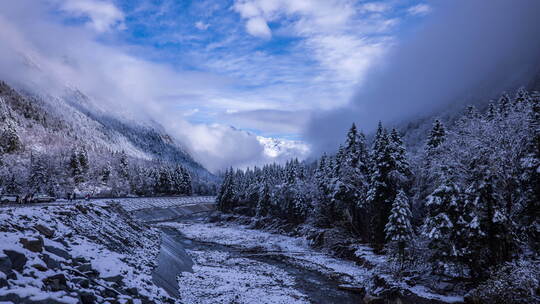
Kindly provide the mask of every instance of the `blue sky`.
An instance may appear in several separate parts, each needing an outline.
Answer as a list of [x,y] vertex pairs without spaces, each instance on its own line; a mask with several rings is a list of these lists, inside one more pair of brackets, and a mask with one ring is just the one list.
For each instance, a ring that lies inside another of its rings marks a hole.
[[[166,65],[180,72],[191,71],[214,75],[221,85],[217,93],[206,96],[182,96],[165,94],[170,110],[177,112],[193,123],[214,123],[229,124],[259,135],[297,139],[311,111],[338,107],[345,104],[373,65],[384,58],[384,54],[400,36],[404,35],[430,11],[430,6],[420,1],[398,1],[300,0],[293,1],[275,0],[186,1],[156,0],[108,1],[117,11],[117,15],[112,14],[107,26],[99,29],[97,39],[106,44],[122,47],[134,56]],[[74,14],[73,10],[62,9],[62,2],[53,12],[66,23],[95,26],[92,14]],[[98,0],[89,2],[106,3]]]
[[0,3],[0,35],[4,40],[4,45],[33,56],[25,56],[36,60],[62,82],[78,88],[104,105],[123,111],[130,109],[149,115],[178,137],[195,157],[212,170],[231,165],[240,167],[268,161],[268,157],[259,155],[266,149],[254,135],[283,139],[302,140],[303,130],[313,113],[338,108],[347,104],[374,67],[384,65],[387,52],[421,25],[434,8],[421,0],[393,0],[371,1],[337,0],[204,0],[198,1],[164,0],[20,0]]

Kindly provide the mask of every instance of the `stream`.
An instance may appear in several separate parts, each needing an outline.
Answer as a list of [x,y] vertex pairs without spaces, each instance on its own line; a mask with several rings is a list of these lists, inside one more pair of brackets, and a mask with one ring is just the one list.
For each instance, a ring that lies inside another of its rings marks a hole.
[[[362,296],[357,293],[339,289],[336,281],[315,270],[303,268],[299,265],[289,262],[287,257],[277,254],[266,254],[262,251],[255,254],[250,254],[239,248],[208,242],[202,242],[189,239],[176,228],[164,226],[157,226],[162,232],[162,242],[158,260],[158,267],[154,270],[153,279],[156,284],[164,289],[172,296],[179,299],[185,303],[250,303],[254,301],[262,303],[289,303],[294,299],[296,303],[338,303],[342,304],[355,303],[362,303]],[[181,223],[193,222],[205,224],[205,215],[199,213],[174,221]]]

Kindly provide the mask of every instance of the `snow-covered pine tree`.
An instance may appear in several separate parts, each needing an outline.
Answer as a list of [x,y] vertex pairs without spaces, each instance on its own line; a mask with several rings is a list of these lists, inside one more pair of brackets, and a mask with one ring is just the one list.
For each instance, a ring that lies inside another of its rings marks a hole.
[[391,176],[391,172],[395,170],[395,163],[393,159],[392,149],[390,147],[390,139],[387,131],[383,128],[381,122],[379,124],[372,151],[372,161],[373,165],[371,172],[370,183],[366,202],[371,215],[371,240],[380,249],[385,242],[386,236],[384,231],[397,190],[394,186]]
[[19,137],[15,128],[11,123],[7,123],[3,131],[0,136],[0,153],[13,153],[21,149],[22,149],[22,143]]
[[426,143],[426,154],[430,155],[434,155],[436,150],[444,141],[446,136],[446,132],[444,126],[441,122],[441,121],[437,119],[437,120],[434,121],[432,129],[429,134],[428,139]]
[[125,151],[122,151],[120,154],[118,169],[119,176],[126,180],[127,182],[129,179],[129,163],[127,155]]
[[259,187],[258,199],[256,209],[256,216],[261,217],[267,216],[270,212],[272,198],[270,182],[268,176],[268,174],[264,174]]
[[389,218],[385,228],[386,237],[387,241],[397,245],[399,261],[404,261],[405,251],[407,243],[412,237],[414,232],[411,223],[412,216],[408,199],[404,191],[399,190],[393,203]]
[[514,230],[513,224],[507,212],[506,204],[504,202],[495,190],[494,178],[486,167],[473,163],[471,170],[477,171],[471,184],[466,191],[467,201],[476,207],[481,233],[483,237],[478,240],[478,245],[470,253],[474,259],[471,264],[480,266],[485,271],[489,265],[498,265],[509,260],[516,248]]
[[460,210],[459,205],[463,203],[462,191],[458,185],[454,182],[447,172],[442,172],[442,180],[440,184],[428,198],[426,204],[427,213],[423,227],[422,226],[423,233],[429,240],[429,247],[432,251],[431,261],[435,272],[443,272],[450,263],[456,262],[456,256],[455,235],[459,233],[455,226],[460,214]]
[[71,153],[69,164],[70,172],[76,185],[81,183],[85,181],[85,178],[84,171],[80,163],[79,150],[78,148],[74,148]]
[[231,170],[227,170],[224,176],[224,178],[216,198],[217,205],[217,209],[223,212],[228,212],[232,211],[232,208],[234,203],[235,195],[234,190],[235,192],[234,172],[232,168],[229,169]]
[[88,155],[86,148],[83,146],[82,148],[77,151],[77,155],[79,162],[80,167],[83,174],[88,172],[89,168],[89,164]]

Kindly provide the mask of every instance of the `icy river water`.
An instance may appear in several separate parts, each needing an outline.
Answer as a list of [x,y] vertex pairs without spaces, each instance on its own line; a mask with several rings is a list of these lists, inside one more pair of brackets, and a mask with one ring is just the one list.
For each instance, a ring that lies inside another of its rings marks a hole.
[[[360,294],[338,288],[340,276],[323,265],[326,260],[316,257],[317,253],[306,250],[302,241],[250,229],[232,224],[222,227],[213,223],[206,223],[203,213],[196,216],[184,218],[176,221],[156,224],[162,234],[162,243],[158,261],[158,266],[153,275],[154,281],[171,295],[179,299],[183,303],[357,303],[362,303]],[[314,260],[299,258],[307,256],[315,256]]]

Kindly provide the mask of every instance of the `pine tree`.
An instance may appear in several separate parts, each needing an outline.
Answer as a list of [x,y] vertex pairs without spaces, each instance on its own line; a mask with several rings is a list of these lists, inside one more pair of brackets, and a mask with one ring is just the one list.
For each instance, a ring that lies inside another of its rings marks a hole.
[[384,130],[379,122],[379,125],[373,147],[372,156],[373,166],[371,170],[370,184],[366,199],[371,215],[371,227],[372,231],[371,236],[372,241],[379,247],[384,243],[386,239],[384,229],[389,217],[392,204],[396,195],[391,176],[391,172],[395,169],[392,157],[392,151],[390,147],[389,137],[385,129]]
[[1,134],[0,139],[0,153],[13,153],[17,151],[22,149],[22,143],[15,129],[12,124],[8,123],[7,125]]
[[426,204],[427,214],[423,228],[423,233],[429,240],[429,248],[433,250],[433,254],[431,260],[436,271],[444,271],[449,263],[456,263],[456,247],[454,243],[456,238],[455,235],[459,233],[455,226],[458,220],[460,213],[460,209],[459,205],[463,202],[461,189],[448,175],[448,173],[443,173],[442,181],[440,185],[428,198]]
[[87,148],[82,147],[78,152],[78,158],[81,170],[84,173],[88,172],[89,168],[89,164],[88,155],[86,149]]
[[235,194],[234,191],[235,186],[234,179],[234,173],[232,168],[226,172],[224,178],[219,191],[216,199],[217,205],[218,210],[225,212],[231,212],[233,207]]
[[256,215],[260,217],[263,217],[269,214],[270,210],[270,206],[272,201],[271,188],[268,180],[266,176],[263,179],[258,196],[258,198],[256,210]]
[[386,239],[390,242],[396,243],[398,248],[398,254],[400,261],[403,261],[405,253],[405,248],[408,241],[413,237],[413,231],[411,221],[412,216],[407,196],[401,189],[397,194],[392,206],[392,207],[388,221],[385,227]]
[[82,169],[81,168],[78,154],[76,150],[77,149],[74,149],[71,154],[69,164],[71,175],[74,179],[75,183],[78,184],[84,182],[84,178]]
[[446,136],[446,132],[444,126],[439,120],[435,120],[433,124],[433,126],[428,138],[426,145],[426,152],[429,154],[433,154],[436,149],[444,142]]
[[122,151],[120,154],[119,165],[118,170],[120,177],[124,178],[126,181],[129,180],[129,166],[127,154],[126,155],[125,151]]
[[109,182],[111,173],[111,167],[109,162],[108,162],[102,167],[101,174],[101,181],[106,184]]

